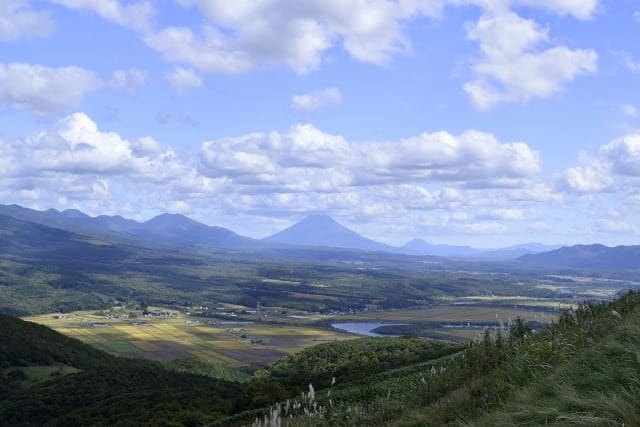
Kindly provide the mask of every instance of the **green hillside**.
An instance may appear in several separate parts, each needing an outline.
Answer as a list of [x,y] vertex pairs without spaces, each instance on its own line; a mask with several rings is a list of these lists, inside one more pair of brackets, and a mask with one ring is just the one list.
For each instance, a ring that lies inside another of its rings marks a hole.
[[282,425],[349,425],[481,425],[640,425],[640,292],[632,292],[612,302],[586,305],[563,315],[557,323],[535,333],[519,319],[498,333],[486,333],[482,340],[462,345],[411,338],[365,338],[317,345],[285,358],[259,371],[245,384],[172,371],[154,362],[116,358],[41,326],[7,316],[0,316],[0,420],[10,425],[249,425],[259,417],[261,424],[280,421]]
[[[398,368],[378,371],[365,362],[349,371],[356,375],[337,377],[333,385],[310,388],[296,399],[276,406],[268,414],[267,421],[280,420],[283,425],[389,425],[414,426],[577,425],[628,426],[640,424],[640,293],[632,292],[614,302],[582,306],[576,312],[563,315],[559,322],[538,332],[532,332],[524,322],[515,321],[507,330],[492,336],[488,332],[482,340],[467,345],[462,351],[436,358],[437,354],[424,357],[422,362]],[[276,372],[279,365],[295,367],[295,356],[270,367],[269,371]],[[325,351],[318,346],[307,350],[319,354]]]
[[75,340],[59,334],[45,327],[0,314],[0,419],[4,425],[201,425],[215,422],[232,411],[235,399],[243,394],[243,386],[237,383],[170,371],[155,363],[114,357]]

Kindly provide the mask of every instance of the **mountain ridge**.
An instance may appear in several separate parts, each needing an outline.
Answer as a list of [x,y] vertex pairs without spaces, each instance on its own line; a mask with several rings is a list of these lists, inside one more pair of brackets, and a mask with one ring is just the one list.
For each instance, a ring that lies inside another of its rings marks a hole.
[[117,215],[113,216],[103,215],[92,217],[76,209],[70,209],[62,211],[51,209],[40,211],[22,207],[18,205],[0,205],[0,214],[18,219],[83,235],[92,236],[118,242],[131,244],[154,243],[188,245],[202,245],[219,246],[233,248],[248,248],[262,245],[259,240],[243,236],[225,228],[206,225],[180,214],[160,214],[144,222],[140,222]]
[[600,244],[581,244],[572,246],[564,247],[551,251],[542,253],[525,255],[517,258],[517,261],[533,264],[555,267],[566,267],[596,269],[640,269],[640,245],[610,247]]

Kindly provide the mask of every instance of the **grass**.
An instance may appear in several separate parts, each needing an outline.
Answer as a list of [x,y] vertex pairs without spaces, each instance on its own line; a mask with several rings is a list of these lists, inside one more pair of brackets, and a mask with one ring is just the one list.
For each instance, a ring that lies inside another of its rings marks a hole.
[[564,366],[558,369],[538,383],[518,391],[514,395],[512,400],[495,413],[486,415],[472,424],[481,426],[521,424],[526,421],[536,424],[557,425],[596,425],[625,426],[640,425],[640,413],[638,405],[638,396],[640,396],[640,310],[635,310],[615,328],[615,331],[600,342],[595,343]]
[[282,404],[265,420],[271,422],[274,414],[280,417],[283,426],[318,425],[477,426],[548,425],[559,426],[631,426],[640,425],[640,292],[632,292],[614,302],[582,305],[572,314],[563,314],[556,323],[538,332],[532,332],[522,323],[516,322],[510,327],[508,335],[500,334],[492,336],[487,332],[481,339],[461,352],[443,358],[370,375],[360,382],[341,384],[339,377],[331,389],[318,389],[312,408],[304,398],[291,402],[304,410],[293,411],[293,419],[282,417],[276,412],[291,414]]
[[50,380],[54,378],[74,373],[79,372],[79,369],[67,365],[59,364],[60,365],[46,366],[11,367],[0,370],[5,375],[15,375],[19,376],[18,384],[24,387]]

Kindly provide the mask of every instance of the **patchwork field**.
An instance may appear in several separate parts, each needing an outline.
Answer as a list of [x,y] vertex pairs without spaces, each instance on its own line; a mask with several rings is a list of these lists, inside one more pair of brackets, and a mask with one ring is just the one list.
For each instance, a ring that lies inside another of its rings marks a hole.
[[277,325],[254,322],[224,322],[180,315],[169,318],[158,318],[128,319],[108,318],[94,312],[77,312],[70,314],[52,314],[27,317],[26,320],[46,325],[59,332],[78,339],[110,353],[122,356],[158,360],[172,360],[193,356],[212,362],[216,362],[235,368],[246,366],[263,366],[299,349],[317,343],[350,338],[351,336],[335,331],[305,326]]
[[[455,341],[470,340],[482,335],[482,325],[505,324],[517,317],[542,324],[556,320],[558,311],[554,311],[553,302],[516,299],[468,299],[422,309],[375,311],[350,314],[323,315],[303,313],[286,316],[280,308],[265,309],[262,316],[245,314],[248,307],[229,306],[225,309],[239,313],[232,321],[191,316],[175,311],[165,316],[127,318],[123,312],[98,312],[82,311],[69,314],[50,314],[27,317],[26,320],[46,325],[64,334],[78,339],[110,353],[122,356],[166,361],[193,357],[232,368],[263,366],[307,346],[329,341],[353,338],[355,335],[328,328],[329,324],[336,322],[363,322],[402,323],[417,326],[406,331],[384,333],[409,333],[427,337]],[[555,310],[566,308],[556,301]],[[324,327],[316,326],[319,321]]]

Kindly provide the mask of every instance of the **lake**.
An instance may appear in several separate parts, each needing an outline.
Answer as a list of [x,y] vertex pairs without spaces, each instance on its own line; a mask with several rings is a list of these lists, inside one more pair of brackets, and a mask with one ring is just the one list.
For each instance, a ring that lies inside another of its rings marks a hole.
[[390,326],[407,325],[402,323],[391,323],[369,322],[346,322],[344,323],[334,323],[331,325],[333,328],[348,332],[365,336],[378,337],[392,337],[396,335],[385,335],[372,332],[375,329],[381,326]]

